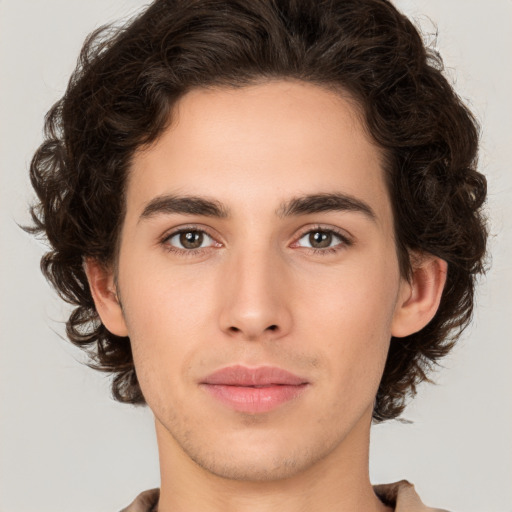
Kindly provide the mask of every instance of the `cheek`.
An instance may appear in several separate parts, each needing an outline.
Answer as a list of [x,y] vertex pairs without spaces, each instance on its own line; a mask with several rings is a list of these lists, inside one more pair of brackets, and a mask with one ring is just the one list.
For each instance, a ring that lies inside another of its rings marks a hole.
[[197,267],[192,270],[186,266],[170,269],[168,264],[155,262],[130,272],[134,265],[127,259],[125,263],[123,279],[120,283],[124,314],[132,346],[134,360],[141,386],[175,386],[179,388],[181,382],[187,377],[187,370],[196,353],[206,350],[213,343],[212,334],[212,326],[216,325],[214,301],[216,289],[214,275],[210,269]]
[[160,255],[151,259],[136,256],[132,259],[127,258],[124,263],[124,279],[120,282],[122,295],[131,334],[136,337],[145,337],[144,333],[158,335],[151,343],[159,343],[160,337],[167,338],[175,332],[193,329],[200,325],[204,320],[203,306],[207,304],[206,298],[212,277],[212,273],[206,266],[184,265],[173,267],[164,255]]
[[306,311],[314,311],[314,315],[307,315],[311,317],[319,315],[323,319],[322,326],[335,325],[345,333],[360,334],[361,338],[365,338],[364,333],[384,331],[389,331],[396,304],[400,281],[399,277],[398,266],[391,257],[389,265],[384,258],[380,261],[365,261],[354,258],[354,262],[332,269],[321,269],[317,272],[304,273],[297,290],[297,295],[303,298],[302,303]]
[[[298,314],[298,330],[308,334],[303,337],[306,343],[315,340],[314,346],[321,351],[333,380],[338,381],[338,388],[365,390],[370,395],[376,391],[383,371],[391,337],[391,328],[398,290],[399,276],[396,266],[376,262],[372,265],[356,265],[344,268],[326,278],[316,275],[304,284],[301,295],[308,298],[301,304],[302,314]],[[305,318],[309,319],[306,325]]]

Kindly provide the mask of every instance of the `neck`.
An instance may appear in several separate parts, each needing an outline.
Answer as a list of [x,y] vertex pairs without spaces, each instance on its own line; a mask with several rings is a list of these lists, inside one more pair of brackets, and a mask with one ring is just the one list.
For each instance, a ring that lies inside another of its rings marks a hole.
[[268,512],[278,510],[282,512],[354,512],[364,510],[368,512],[392,512],[376,497],[369,480],[368,462],[369,454],[369,439],[371,410],[350,433],[329,455],[290,477],[275,480],[253,481],[227,479],[211,473],[194,462],[180,447],[161,423],[156,420],[156,428],[160,459],[161,481],[160,501],[158,507],[159,512],[173,512],[177,511],[196,512],[207,510],[211,512]]

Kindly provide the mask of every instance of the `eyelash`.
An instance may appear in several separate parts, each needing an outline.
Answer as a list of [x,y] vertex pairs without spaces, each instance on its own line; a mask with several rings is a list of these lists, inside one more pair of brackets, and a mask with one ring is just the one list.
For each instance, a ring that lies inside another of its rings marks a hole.
[[176,236],[185,233],[201,233],[211,239],[220,246],[221,244],[215,240],[216,239],[203,228],[191,225],[193,226],[185,226],[164,235],[160,242],[166,251],[178,254],[178,255],[186,257],[202,255],[205,251],[211,248],[212,246],[203,247],[195,249],[181,249],[170,244],[169,241]]
[[[211,239],[220,246],[222,246],[212,235],[207,232],[204,228],[196,226],[185,226],[164,235],[159,243],[169,252],[175,253],[181,256],[200,256],[214,245],[192,249],[181,249],[170,244],[169,241],[180,234],[193,232],[205,235]],[[320,226],[315,226],[302,232],[296,239],[292,246],[301,247],[296,245],[299,241],[307,235],[312,233],[319,232],[332,235],[340,241],[339,243],[334,246],[325,248],[303,247],[311,253],[316,255],[320,255],[324,256],[328,254],[334,254],[346,247],[353,245],[353,241],[345,234],[331,227],[327,228]]]
[[292,246],[298,243],[303,238],[309,234],[319,232],[331,235],[339,240],[339,243],[333,246],[324,248],[323,249],[311,247],[305,247],[310,253],[324,256],[337,253],[345,247],[350,247],[354,242],[343,232],[331,227],[327,228],[320,225],[317,225],[302,232],[296,239]]

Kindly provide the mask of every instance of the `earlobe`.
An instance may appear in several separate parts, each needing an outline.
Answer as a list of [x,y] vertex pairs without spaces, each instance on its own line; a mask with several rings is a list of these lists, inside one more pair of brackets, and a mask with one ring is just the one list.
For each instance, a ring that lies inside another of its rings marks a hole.
[[403,282],[401,288],[393,319],[391,333],[395,337],[404,337],[419,331],[429,323],[437,312],[446,280],[448,267],[446,261],[431,255],[422,255],[417,257],[414,265],[411,280]]
[[123,337],[128,335],[128,333],[122,309],[119,300],[112,270],[108,269],[98,261],[93,259],[87,259],[84,264],[84,267],[95,306],[103,324],[112,334]]

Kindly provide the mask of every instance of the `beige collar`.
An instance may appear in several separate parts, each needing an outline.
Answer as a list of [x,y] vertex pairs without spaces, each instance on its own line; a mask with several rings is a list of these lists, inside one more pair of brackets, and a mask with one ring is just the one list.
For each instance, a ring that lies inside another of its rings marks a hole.
[[447,512],[447,510],[431,508],[424,505],[414,488],[414,485],[405,480],[401,480],[401,481],[390,484],[373,485],[373,488],[378,497],[387,505],[393,507],[395,512]]
[[[380,499],[387,505],[393,507],[395,512],[448,512],[444,510],[431,508],[424,505],[415,490],[413,485],[406,480],[402,480],[391,484],[374,485],[374,490]],[[159,496],[159,489],[152,489],[139,494],[132,504],[125,508],[120,512],[156,512],[156,508]]]

